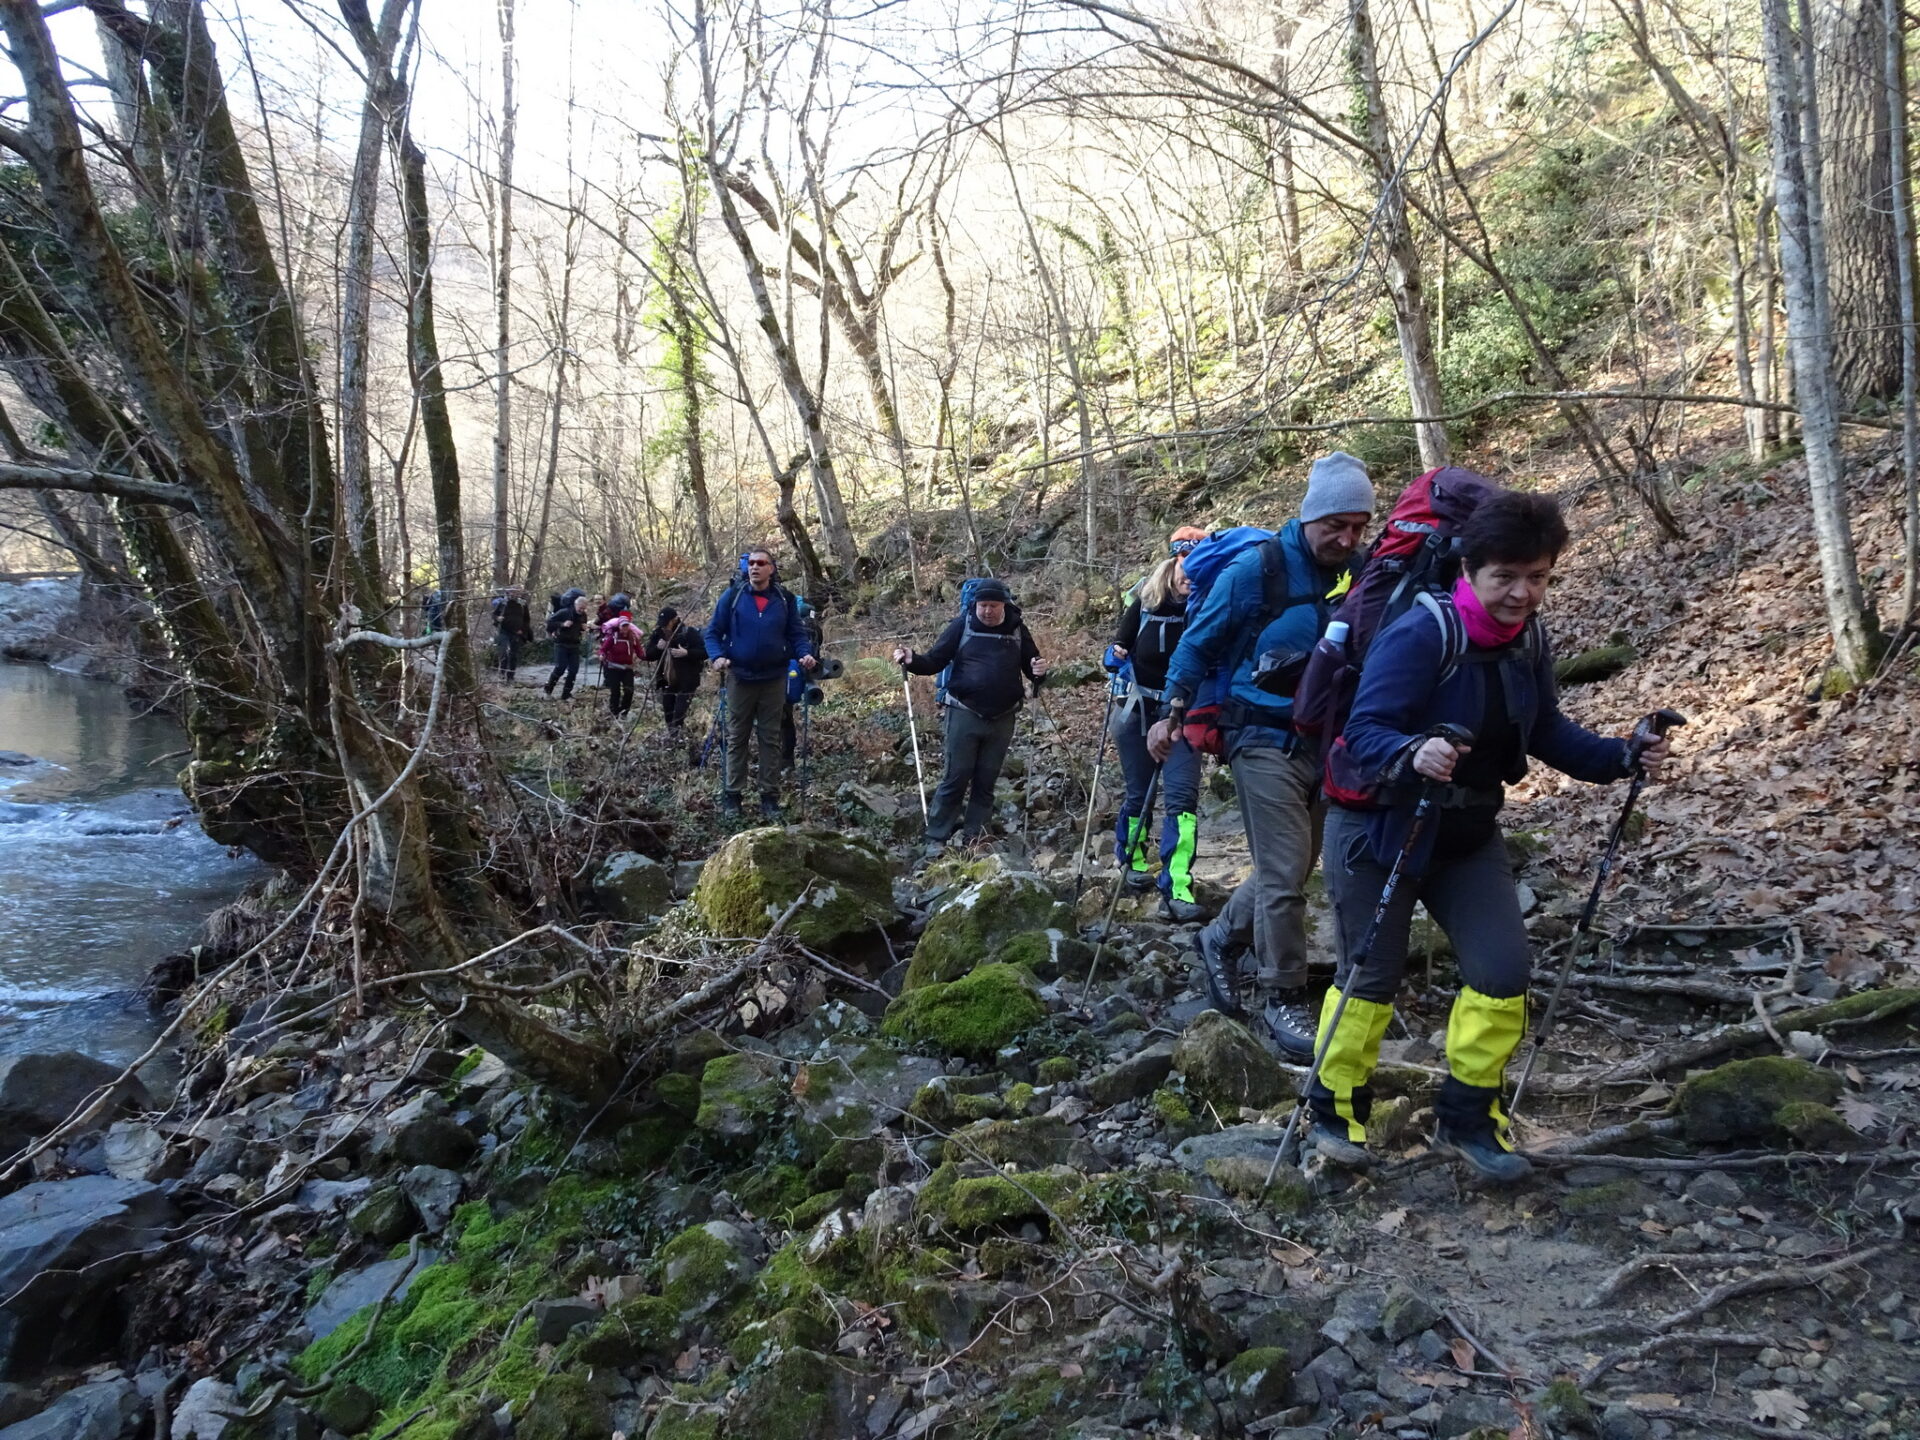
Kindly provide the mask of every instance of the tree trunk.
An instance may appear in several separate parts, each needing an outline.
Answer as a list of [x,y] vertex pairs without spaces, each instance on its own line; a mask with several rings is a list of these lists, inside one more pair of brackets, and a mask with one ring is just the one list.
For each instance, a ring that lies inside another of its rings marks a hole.
[[1899,393],[1901,373],[1900,335],[1888,322],[1898,306],[1897,239],[1893,220],[1890,127],[1884,71],[1886,32],[1881,0],[1813,0],[1813,37],[1821,145],[1820,187],[1828,261],[1834,382],[1841,404],[1850,406],[1864,396],[1889,397]]
[[[1365,119],[1368,156],[1380,193],[1376,219],[1412,413],[1416,416],[1438,416],[1444,408],[1418,251],[1409,225],[1397,155],[1392,147],[1368,0],[1350,0],[1348,57]],[[1443,423],[1431,422],[1414,426],[1422,465],[1431,469],[1449,463],[1451,446]]]
[[497,0],[497,16],[501,47],[503,94],[499,150],[499,171],[496,183],[498,230],[496,263],[495,426],[493,445],[492,585],[499,588],[510,583],[510,553],[508,528],[511,445],[511,326],[513,223],[513,177],[516,110],[514,94],[514,0]]
[[1865,680],[1876,660],[1877,637],[1866,612],[1850,525],[1843,456],[1837,440],[1838,405],[1832,360],[1825,288],[1821,282],[1824,253],[1820,228],[1818,181],[1819,112],[1806,77],[1810,68],[1803,48],[1813,37],[1795,32],[1788,15],[1789,0],[1762,0],[1761,17],[1767,78],[1775,196],[1798,408],[1801,418],[1812,513],[1822,573],[1824,596],[1839,669],[1855,681]]
[[1920,392],[1920,333],[1916,329],[1914,225],[1903,0],[1882,0],[1886,107],[1891,119],[1889,142],[1892,186],[1890,192],[1896,244],[1901,370],[1902,455],[1904,503],[1903,629],[1920,621]]

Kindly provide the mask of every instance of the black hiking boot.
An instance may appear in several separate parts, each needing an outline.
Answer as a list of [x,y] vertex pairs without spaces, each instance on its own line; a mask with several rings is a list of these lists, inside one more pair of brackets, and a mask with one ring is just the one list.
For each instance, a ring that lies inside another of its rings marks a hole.
[[1525,1158],[1501,1147],[1490,1130],[1479,1132],[1467,1132],[1440,1121],[1436,1127],[1432,1148],[1436,1153],[1463,1161],[1478,1178],[1492,1184],[1509,1185],[1523,1181],[1532,1174],[1532,1166]]
[[1122,884],[1123,891],[1128,894],[1143,894],[1153,889],[1156,884],[1156,878],[1153,872],[1129,869],[1125,874]]
[[1210,1003],[1221,1013],[1231,1016],[1240,1016],[1245,1013],[1238,994],[1239,967],[1228,943],[1215,935],[1209,926],[1196,933],[1193,943],[1199,959]]
[[1276,991],[1265,1006],[1264,1016],[1269,1032],[1284,1058],[1296,1063],[1309,1064],[1313,1057],[1316,1019],[1304,987],[1296,990]]
[[722,793],[721,800],[721,814],[728,819],[739,819],[742,813],[742,798],[738,792],[727,791]]
[[781,806],[777,795],[763,793],[760,798],[759,807],[759,813],[762,820],[779,821],[782,817]]
[[1336,1126],[1322,1119],[1314,1118],[1304,1142],[1306,1147],[1321,1155],[1330,1166],[1349,1171],[1364,1172],[1370,1169],[1374,1161],[1372,1153],[1362,1144],[1353,1141]]
[[1209,917],[1206,908],[1197,902],[1181,900],[1170,896],[1162,896],[1161,913],[1164,918],[1173,923],[1180,924],[1189,924],[1205,922]]

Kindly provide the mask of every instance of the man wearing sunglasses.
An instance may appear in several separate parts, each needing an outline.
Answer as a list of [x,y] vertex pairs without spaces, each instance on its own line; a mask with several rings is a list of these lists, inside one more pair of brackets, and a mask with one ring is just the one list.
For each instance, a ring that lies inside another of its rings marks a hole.
[[780,817],[781,731],[789,666],[794,663],[810,672],[817,664],[798,599],[777,582],[775,561],[769,549],[754,549],[745,556],[746,580],[733,582],[716,607],[703,636],[712,667],[724,677],[728,713],[725,787],[722,798],[723,813],[731,819],[740,815],[747,776],[749,736],[756,741],[761,818],[776,822]]

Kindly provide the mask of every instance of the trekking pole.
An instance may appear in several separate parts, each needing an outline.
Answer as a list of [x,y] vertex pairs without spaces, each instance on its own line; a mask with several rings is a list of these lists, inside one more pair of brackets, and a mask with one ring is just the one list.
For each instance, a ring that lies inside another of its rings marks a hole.
[[1124,892],[1126,875],[1131,868],[1149,831],[1146,817],[1151,814],[1163,766],[1156,765],[1151,774],[1141,805],[1139,826],[1132,835],[1121,856],[1115,880],[1114,894],[1107,911],[1090,965],[1087,979],[1083,988],[1083,1001],[1089,993],[1119,902]]
[[1101,741],[1090,788],[1082,838],[1076,858],[1074,895],[1076,903],[1084,888],[1087,853],[1099,792],[1100,781],[1109,735],[1116,693],[1110,683],[1101,727]]
[[812,702],[803,697],[799,746],[798,782],[799,818],[804,825],[807,817],[808,788],[811,752],[811,722]]
[[[1312,1085],[1317,1081],[1351,995],[1352,972],[1373,950],[1410,858],[1434,810],[1438,782],[1427,780],[1422,784],[1409,827],[1386,880],[1347,977],[1347,986],[1342,989],[1330,1022],[1325,1025],[1296,1103],[1269,1169],[1266,1184],[1271,1185],[1281,1162],[1296,1159],[1300,1149],[1300,1130]],[[1442,724],[1429,731],[1427,738],[1439,738],[1456,747],[1471,746],[1474,733],[1458,725]]]
[[1687,725],[1685,717],[1670,709],[1658,710],[1641,719],[1628,742],[1628,762],[1632,780],[1624,805],[1611,830],[1594,883],[1572,937],[1540,1024],[1537,1026],[1507,1111],[1509,1120],[1517,1113],[1536,1062],[1552,1031],[1574,967],[1582,951],[1582,939],[1590,934],[1602,894],[1608,883],[1624,833],[1648,776],[1639,759],[1644,750],[1674,727]]
[[911,678],[909,672],[902,665],[902,680],[915,770],[924,824],[929,822],[929,813],[923,768],[911,691]]

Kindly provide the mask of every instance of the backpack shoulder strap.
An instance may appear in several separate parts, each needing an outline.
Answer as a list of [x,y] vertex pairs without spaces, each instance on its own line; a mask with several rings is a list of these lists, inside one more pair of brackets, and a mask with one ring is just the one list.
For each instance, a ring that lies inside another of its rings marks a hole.
[[1442,644],[1439,683],[1444,683],[1458,667],[1469,646],[1464,624],[1451,598],[1431,590],[1423,588],[1417,591],[1414,598],[1415,605],[1427,611],[1435,619],[1441,634]]
[[1289,593],[1286,587],[1289,579],[1283,543],[1280,535],[1276,534],[1259,542],[1262,561],[1264,625],[1295,606],[1312,603],[1323,621],[1328,608],[1325,593],[1317,588],[1304,591]]

